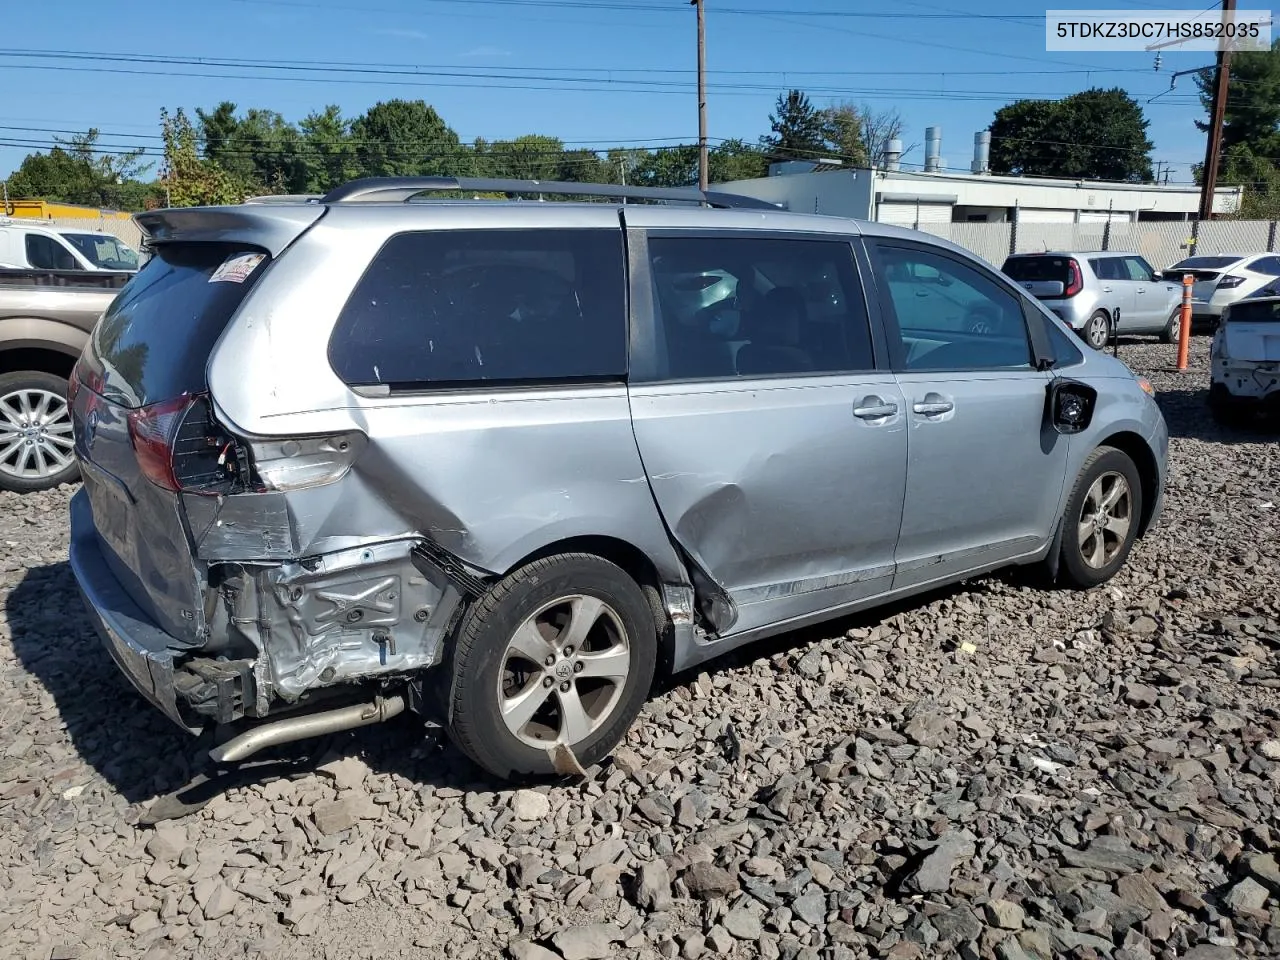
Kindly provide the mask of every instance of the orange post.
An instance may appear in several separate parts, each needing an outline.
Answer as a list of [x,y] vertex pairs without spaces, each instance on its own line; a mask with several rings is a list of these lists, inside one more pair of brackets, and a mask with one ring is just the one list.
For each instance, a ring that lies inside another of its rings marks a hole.
[[1192,293],[1195,280],[1193,274],[1183,274],[1183,290],[1178,342],[1177,369],[1180,372],[1186,371],[1188,367],[1192,312]]

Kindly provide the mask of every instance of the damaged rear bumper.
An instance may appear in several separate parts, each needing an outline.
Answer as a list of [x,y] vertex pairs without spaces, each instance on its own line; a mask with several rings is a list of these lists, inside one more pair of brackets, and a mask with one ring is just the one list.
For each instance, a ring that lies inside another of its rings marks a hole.
[[87,494],[82,489],[74,495],[71,504],[71,527],[70,562],[90,618],[118,666],[143,696],[183,729],[197,735],[203,729],[199,719],[188,716],[179,708],[174,683],[174,639],[153,624],[129,596],[111,571],[97,541]]
[[88,611],[113,658],[143,696],[184,729],[197,734],[210,720],[225,724],[244,719],[260,719],[368,681],[404,683],[439,662],[448,632],[469,585],[457,582],[458,574],[425,561],[417,537],[337,551],[303,561],[217,562],[208,567],[209,584],[204,587],[205,641],[200,647],[188,645],[161,629],[137,604],[115,574],[99,540],[87,493],[77,492],[71,504],[71,563]]

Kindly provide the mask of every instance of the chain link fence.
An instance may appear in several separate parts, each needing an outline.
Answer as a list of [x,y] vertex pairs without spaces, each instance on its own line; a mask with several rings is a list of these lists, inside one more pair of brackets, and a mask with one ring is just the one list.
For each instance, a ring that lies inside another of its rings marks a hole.
[[136,250],[141,250],[143,233],[132,218],[127,219],[103,217],[65,218],[31,220],[33,224],[61,230],[88,231],[99,231],[110,234]]
[[1114,222],[1109,226],[1103,223],[920,223],[919,230],[950,240],[998,267],[1010,254],[1052,251],[1076,252],[1119,251],[1140,253],[1157,269],[1162,270],[1189,255],[1242,254],[1274,252],[1280,248],[1277,223],[1272,221],[1222,220],[1205,222],[1185,221]]

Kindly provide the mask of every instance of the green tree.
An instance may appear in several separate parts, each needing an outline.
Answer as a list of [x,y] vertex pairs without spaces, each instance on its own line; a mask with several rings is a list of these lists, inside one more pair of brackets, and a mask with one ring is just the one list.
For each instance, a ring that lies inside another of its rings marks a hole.
[[[1230,66],[1227,102],[1225,107],[1222,139],[1223,153],[1238,145],[1245,145],[1254,156],[1280,157],[1280,37],[1268,51],[1242,52],[1233,55]],[[1195,75],[1202,103],[1207,115],[1210,110],[1215,73],[1209,70]],[[1197,128],[1206,133],[1210,124],[1196,120]]]
[[1148,123],[1139,104],[1119,88],[1109,90],[1089,89],[1060,100],[1019,100],[998,110],[992,125],[991,166],[993,173],[1142,183],[1152,179],[1152,167],[1149,155],[1153,145],[1147,136]]
[[145,151],[141,148],[118,154],[103,152],[97,146],[99,131],[94,127],[85,133],[57,140],[58,144],[47,153],[29,154],[6,183],[11,198],[42,199],[70,203],[130,210],[139,209],[147,188],[137,179],[151,167],[142,160]]
[[628,180],[640,186],[663,187],[689,186],[697,183],[699,152],[697,145],[680,145],[643,153]]
[[302,135],[276,111],[252,108],[242,117],[237,115],[235,103],[223,102],[210,113],[196,109],[205,157],[256,192],[280,193],[305,191],[308,172],[302,154]]
[[824,125],[824,135],[829,151],[846,166],[866,166],[869,161],[869,154],[864,136],[864,127],[867,121],[863,114],[862,109],[851,103],[843,103],[828,108],[822,112]]
[[1236,217],[1243,219],[1280,219],[1280,166],[1271,158],[1256,155],[1247,144],[1236,144],[1224,151],[1220,177],[1220,183],[1244,186],[1245,190]]
[[761,150],[738,139],[731,139],[722,142],[709,152],[709,174],[708,178],[711,183],[723,183],[736,180],[753,179],[766,176],[768,171],[768,159]]
[[461,147],[458,135],[443,120],[436,111],[422,100],[408,101],[396,99],[377,103],[353,122],[351,129],[355,146],[356,164],[361,176],[391,176],[444,175],[456,173]]
[[349,122],[344,119],[338,106],[329,104],[323,111],[310,113],[299,125],[301,140],[300,160],[302,171],[301,191],[305,193],[323,193],[360,176],[358,162]]
[[762,138],[762,144],[774,160],[815,159],[827,154],[827,123],[823,112],[814,107],[806,94],[799,90],[793,89],[778,96],[774,114],[770,114],[771,135]]
[[533,134],[521,136],[509,141],[496,141],[491,144],[488,151],[494,176],[521,179],[554,180],[559,178],[565,145],[558,138]]
[[194,127],[180,107],[175,113],[170,114],[167,109],[161,111],[162,128],[165,150],[165,172],[162,182],[167,194],[167,202],[174,207],[241,203],[248,191],[248,186],[211,160],[201,156],[198,147],[199,138]]

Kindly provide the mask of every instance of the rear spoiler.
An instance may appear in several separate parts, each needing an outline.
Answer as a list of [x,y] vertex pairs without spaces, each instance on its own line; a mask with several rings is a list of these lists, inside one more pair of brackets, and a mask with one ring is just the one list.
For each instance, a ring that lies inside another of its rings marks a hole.
[[216,207],[172,208],[135,214],[134,220],[147,236],[148,246],[185,242],[209,242],[238,243],[266,249],[273,257],[277,256],[327,211],[323,205],[314,203],[263,203]]

